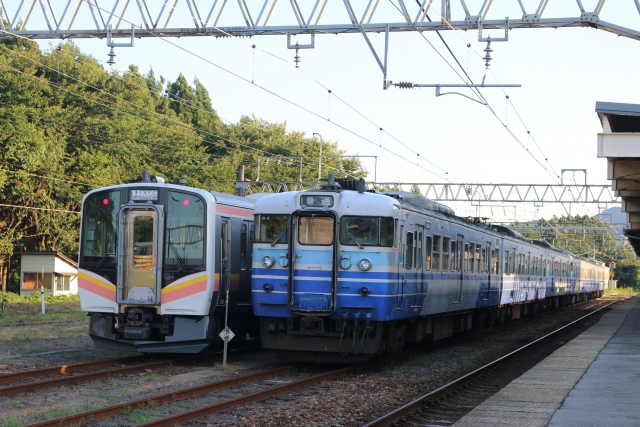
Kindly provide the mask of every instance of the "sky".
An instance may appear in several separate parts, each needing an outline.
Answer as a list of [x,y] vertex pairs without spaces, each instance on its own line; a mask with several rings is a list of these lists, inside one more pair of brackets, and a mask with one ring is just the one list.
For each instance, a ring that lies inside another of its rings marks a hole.
[[[286,36],[260,36],[249,39],[200,37],[196,38],[136,39],[134,47],[116,48],[116,70],[124,71],[133,63],[144,73],[150,69],[172,82],[182,72],[191,83],[196,76],[207,88],[220,118],[236,123],[242,115],[252,115],[274,122],[286,122],[290,130],[320,134],[325,141],[336,141],[349,155],[378,156],[377,182],[466,183],[554,183],[560,169],[588,169],[588,184],[606,184],[606,160],[596,157],[596,137],[602,128],[595,110],[596,101],[640,103],[640,86],[636,83],[640,60],[637,41],[590,28],[559,29],[513,29],[507,42],[494,42],[491,65],[485,82],[521,84],[522,88],[481,89],[496,116],[487,107],[458,95],[435,96],[434,88],[382,90],[382,73],[361,34],[317,35],[314,49],[300,50],[301,64],[297,69],[292,61],[296,51],[287,49]],[[388,79],[426,84],[463,83],[453,58],[435,32],[390,33]],[[462,203],[449,203],[459,215],[490,216],[497,220],[527,220],[565,214],[561,205],[547,204],[540,209],[531,205],[507,203],[502,207],[491,201],[490,206],[479,208]],[[485,74],[484,51],[486,43],[477,41],[477,31],[441,31],[448,45],[474,81],[479,83]],[[619,0],[605,3],[600,19],[640,30],[640,16],[633,0]],[[520,18],[522,14],[517,0],[495,1],[486,19]],[[580,15],[575,1],[550,0],[543,17],[570,17]],[[347,19],[342,1],[330,0],[319,24],[343,23]],[[108,49],[105,40],[76,40],[77,46],[106,64]],[[373,22],[400,22],[403,18],[389,0],[381,0]],[[291,22],[290,1],[278,1],[269,25]],[[179,0],[170,27],[186,26],[190,16],[186,0]],[[235,2],[230,1],[217,26],[237,25],[241,22]],[[573,204],[571,214],[598,214],[598,206]],[[380,55],[384,48],[384,34],[368,35]],[[566,173],[564,182],[584,182],[583,173]],[[81,8],[76,21],[90,28],[89,13]],[[363,157],[362,163],[373,181],[374,160]],[[521,0],[528,12],[534,13],[540,0]],[[357,17],[361,15],[367,1],[352,0]],[[479,10],[484,0],[465,0],[472,12]],[[153,16],[163,5],[159,0],[147,0]],[[255,17],[263,1],[246,0]],[[308,15],[314,1],[298,0],[304,14]],[[453,18],[463,16],[460,2],[453,0]],[[431,18],[439,19],[440,1],[434,1]],[[593,10],[597,1],[581,0],[586,10]],[[198,0],[201,11],[207,10],[211,1]],[[102,0],[101,6],[109,10],[114,1]],[[42,25],[35,13],[29,26]],[[67,2],[51,0],[59,11]],[[484,32],[501,38],[503,30]],[[417,10],[414,2],[405,1],[411,12]],[[293,39],[306,44],[310,38],[303,36]],[[454,90],[470,96],[470,89]],[[56,40],[42,42],[43,49]]]

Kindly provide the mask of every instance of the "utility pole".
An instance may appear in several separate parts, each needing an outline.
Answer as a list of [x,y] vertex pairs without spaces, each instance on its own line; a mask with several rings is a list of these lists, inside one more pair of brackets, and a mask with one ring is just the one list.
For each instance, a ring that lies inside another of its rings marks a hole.
[[318,178],[318,182],[320,181],[321,177],[322,157],[322,150],[323,140],[322,136],[318,133],[313,133],[313,135],[314,139],[317,135],[320,139],[319,158]]

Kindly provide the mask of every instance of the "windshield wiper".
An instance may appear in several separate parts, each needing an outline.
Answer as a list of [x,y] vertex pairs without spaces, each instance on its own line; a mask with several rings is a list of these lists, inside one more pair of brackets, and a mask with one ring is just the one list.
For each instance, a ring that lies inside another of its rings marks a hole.
[[286,234],[287,230],[286,230],[282,232],[271,244],[272,247]]
[[358,246],[361,249],[363,249],[363,247],[355,238],[348,230],[347,233],[351,238]]
[[114,254],[105,254],[100,260],[98,263],[98,265],[94,268],[94,272],[97,273],[101,268],[107,259],[113,255]]
[[168,241],[168,244],[171,249],[172,247],[173,252],[175,256],[178,260],[183,271],[186,272],[187,272],[186,266],[185,266],[184,262],[178,253],[178,252],[174,244],[170,241]]

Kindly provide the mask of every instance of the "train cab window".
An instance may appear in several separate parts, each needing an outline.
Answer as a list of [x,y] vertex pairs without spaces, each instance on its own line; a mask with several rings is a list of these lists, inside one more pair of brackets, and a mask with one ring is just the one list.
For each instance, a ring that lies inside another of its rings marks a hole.
[[[180,271],[184,269],[192,273],[203,269],[205,264],[205,203],[199,196],[180,192],[168,191],[166,208],[164,261],[166,269]],[[173,277],[174,281],[180,277]]]
[[82,211],[82,226],[83,228],[81,245],[81,261],[99,263],[104,259],[103,263],[117,262],[118,213],[120,208],[120,191],[105,191],[103,192],[95,193],[86,198]]
[[432,266],[432,270],[437,271],[441,270],[440,269],[440,244],[441,236],[434,235],[433,238],[433,251]]
[[426,265],[425,263],[426,270],[431,270],[432,260],[432,237],[427,235],[426,239],[426,243],[425,247],[426,251]]
[[459,271],[459,254],[457,248],[456,241],[451,241],[451,266],[450,270],[453,271]]
[[382,246],[389,247],[393,246],[394,226],[394,218],[364,217],[348,217],[346,216],[341,218],[340,242],[342,245],[365,246]]
[[288,240],[290,217],[289,215],[255,215],[255,224],[254,241],[258,243],[268,243],[272,244],[281,243],[287,243]]
[[334,236],[333,227],[334,222],[333,218],[324,216],[301,216],[299,219],[298,234],[298,242],[302,245],[332,245]]
[[406,235],[405,258],[405,269],[412,269],[414,264],[413,262],[414,246],[414,232],[407,232]]
[[482,247],[480,245],[476,245],[475,252],[475,272],[477,273],[481,273],[482,268],[481,257],[481,251]]
[[443,237],[442,258],[442,270],[447,272],[450,268],[450,254],[449,254],[451,239],[448,237]]
[[500,274],[499,270],[500,250],[498,249],[494,249],[493,262],[492,274],[496,275]]

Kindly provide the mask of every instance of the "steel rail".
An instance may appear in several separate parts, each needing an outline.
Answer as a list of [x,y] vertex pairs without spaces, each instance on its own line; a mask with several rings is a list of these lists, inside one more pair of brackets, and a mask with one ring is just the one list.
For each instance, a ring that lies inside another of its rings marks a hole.
[[288,371],[291,367],[283,367],[261,372],[255,373],[181,390],[115,405],[91,411],[88,411],[45,421],[30,425],[29,427],[57,427],[76,426],[103,419],[114,416],[122,415],[125,412],[145,408],[152,402],[155,404],[168,403],[211,392],[222,389],[249,383],[275,377]]
[[506,361],[575,324],[585,319],[619,301],[614,301],[593,311],[544,336],[493,361],[439,388],[416,399],[380,417],[362,425],[362,427],[369,427],[388,426],[394,423],[398,422],[421,409],[425,403],[435,401],[494,369],[499,365]]
[[11,396],[29,391],[33,391],[45,388],[62,386],[75,384],[116,375],[129,374],[170,365],[176,361],[174,358],[173,360],[160,361],[119,368],[108,369],[99,372],[68,376],[61,378],[54,379],[16,385],[0,387],[0,396]]
[[278,394],[293,391],[322,381],[331,380],[348,374],[353,368],[347,367],[314,376],[249,394],[191,410],[155,420],[138,425],[137,427],[171,427],[199,419],[205,416],[225,410],[232,407],[265,400]]
[[143,356],[136,356],[132,357],[128,357],[108,359],[65,365],[56,366],[5,374],[0,374],[0,384],[5,384],[26,379],[49,376],[56,375],[62,375],[85,370],[95,368],[126,362],[134,361]]

